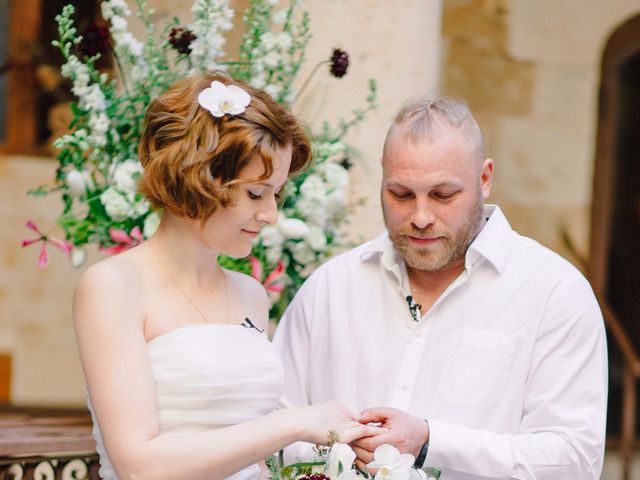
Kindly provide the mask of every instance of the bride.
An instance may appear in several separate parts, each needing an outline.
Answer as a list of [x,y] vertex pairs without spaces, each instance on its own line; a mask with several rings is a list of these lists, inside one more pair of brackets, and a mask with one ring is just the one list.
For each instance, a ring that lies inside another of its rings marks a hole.
[[334,402],[316,406],[278,409],[284,373],[281,362],[266,336],[269,303],[262,285],[245,275],[220,268],[217,255],[247,256],[262,226],[276,222],[278,198],[289,176],[306,167],[310,158],[310,143],[295,118],[266,94],[219,73],[188,77],[149,104],[138,155],[145,170],[138,187],[152,205],[164,213],[156,234],[140,246],[95,264],[84,273],[76,289],[73,311],[75,329],[88,389],[88,402],[94,416],[94,434],[101,463],[100,476],[106,479],[254,479],[261,474],[257,462],[293,442],[327,443],[329,430],[337,432],[342,443],[379,433],[379,428],[358,424],[346,408]]

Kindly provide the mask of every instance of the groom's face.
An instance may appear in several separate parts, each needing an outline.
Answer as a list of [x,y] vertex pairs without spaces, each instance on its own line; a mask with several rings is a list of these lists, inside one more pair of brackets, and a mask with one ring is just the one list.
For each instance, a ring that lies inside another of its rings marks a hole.
[[483,161],[477,148],[457,130],[443,125],[436,129],[434,136],[413,140],[409,139],[401,125],[388,140],[383,154],[383,174],[381,199],[385,223],[394,246],[409,268],[426,271],[441,271],[463,264],[466,250],[479,231],[484,201],[489,192],[492,170],[492,160]]

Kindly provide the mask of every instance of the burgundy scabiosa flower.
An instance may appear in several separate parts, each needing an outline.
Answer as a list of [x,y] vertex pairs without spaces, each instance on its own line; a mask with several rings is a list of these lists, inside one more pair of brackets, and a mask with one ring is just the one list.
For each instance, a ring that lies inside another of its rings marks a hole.
[[343,50],[337,48],[333,50],[333,52],[330,61],[330,72],[334,77],[339,78],[343,77],[347,72],[349,64],[349,55]]
[[105,54],[111,49],[112,44],[108,29],[103,26],[98,26],[97,24],[93,23],[81,33],[82,39],[78,46],[80,52],[87,57],[92,57],[98,54]]
[[306,474],[297,478],[297,480],[329,480],[331,479],[323,474]]
[[187,55],[191,53],[191,49],[190,45],[197,37],[193,32],[186,28],[180,27],[175,27],[171,29],[169,36],[169,42],[173,48],[177,51],[182,54]]

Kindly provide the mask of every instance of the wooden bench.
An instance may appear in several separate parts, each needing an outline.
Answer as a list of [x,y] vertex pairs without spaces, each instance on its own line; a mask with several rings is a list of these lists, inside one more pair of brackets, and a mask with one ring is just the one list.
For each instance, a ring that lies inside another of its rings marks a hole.
[[0,408],[0,480],[99,480],[98,472],[99,466],[93,438],[91,434],[92,424],[89,412],[84,410],[47,409],[37,408],[16,408],[4,406]]

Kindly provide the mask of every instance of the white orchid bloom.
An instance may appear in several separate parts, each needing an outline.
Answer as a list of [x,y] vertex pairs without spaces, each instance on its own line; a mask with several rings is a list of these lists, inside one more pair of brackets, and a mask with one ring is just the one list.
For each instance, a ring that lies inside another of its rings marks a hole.
[[374,461],[366,465],[368,469],[378,469],[374,480],[409,480],[415,478],[420,478],[418,472],[412,468],[415,460],[414,456],[410,454],[401,454],[394,446],[385,444],[378,447],[374,452]]
[[364,480],[365,477],[361,476],[356,470],[351,470],[344,472],[338,476],[336,480]]
[[304,237],[309,231],[309,226],[303,221],[299,219],[293,218],[282,218],[277,224],[278,228],[283,235],[287,239],[300,239]]
[[250,101],[250,95],[244,90],[238,86],[232,85],[227,86],[218,81],[213,81],[210,87],[203,90],[198,96],[198,102],[204,108],[210,111],[213,116],[218,117],[222,117],[226,114],[236,115],[244,112]]
[[337,479],[345,480],[341,474],[350,471],[354,461],[355,461],[356,455],[348,444],[340,443],[336,443],[331,448],[325,469],[325,475],[329,477],[332,480],[339,480]]

